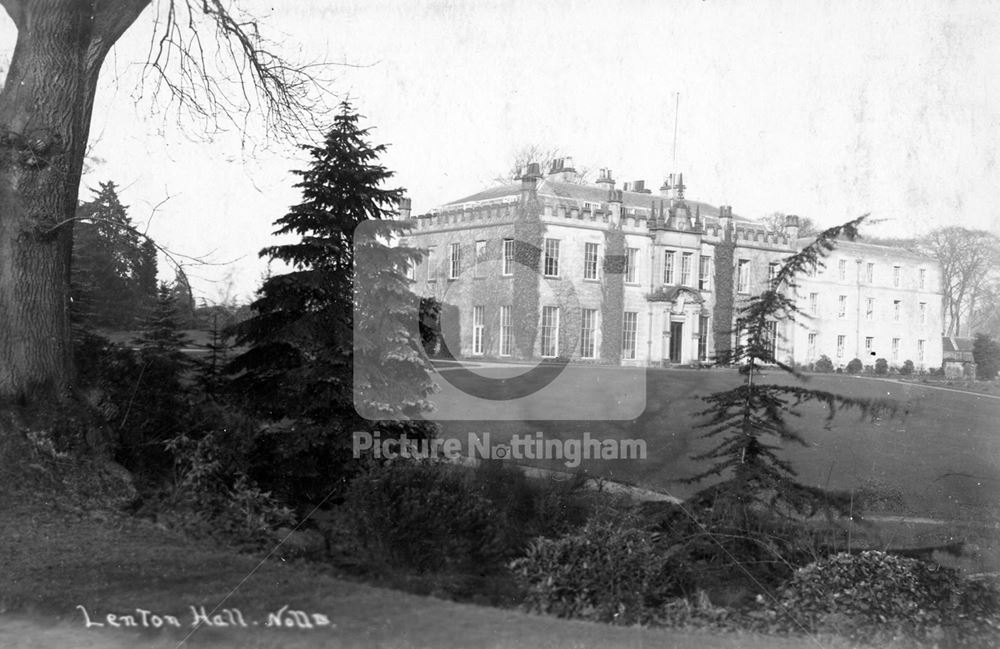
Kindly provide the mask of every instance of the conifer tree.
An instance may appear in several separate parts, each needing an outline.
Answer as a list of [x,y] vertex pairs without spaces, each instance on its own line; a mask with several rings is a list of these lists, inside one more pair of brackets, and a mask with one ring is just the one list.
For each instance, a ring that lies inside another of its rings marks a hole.
[[[254,412],[273,422],[294,421],[292,434],[284,434],[273,452],[287,459],[289,475],[282,483],[312,481],[315,488],[324,479],[340,479],[322,472],[340,468],[333,456],[343,458],[354,430],[371,430],[374,424],[359,417],[354,406],[354,348],[373,355],[385,353],[386,343],[399,333],[402,352],[381,367],[394,377],[364,376],[360,382],[369,386],[372,400],[417,415],[431,386],[419,352],[420,339],[398,326],[390,333],[392,317],[368,321],[355,328],[355,282],[366,286],[357,308],[362,314],[399,314],[411,308],[415,314],[418,301],[409,289],[403,269],[419,257],[414,249],[384,244],[404,231],[404,224],[393,219],[404,190],[386,187],[394,175],[377,162],[385,145],[372,146],[351,104],[344,102],[322,146],[302,146],[311,158],[308,169],[296,171],[303,200],[275,222],[277,235],[298,237],[297,241],[266,247],[260,255],[290,267],[289,272],[267,276],[251,306],[254,315],[232,327],[236,345],[249,347],[228,365],[234,375],[233,388]],[[360,271],[355,270],[355,230],[365,222],[365,263]],[[365,340],[355,339],[355,329],[364,330]],[[411,377],[407,385],[396,380],[400,374]],[[397,389],[391,397],[386,397],[385,386]]]
[[200,361],[198,382],[207,397],[213,398],[218,397],[228,379],[223,369],[229,360],[229,338],[219,321],[219,314],[217,310],[212,314],[212,318],[208,342],[203,346],[207,353],[204,359]]
[[809,516],[826,507],[844,514],[850,506],[849,495],[799,483],[791,464],[778,456],[780,448],[769,441],[808,443],[790,424],[788,419],[798,415],[797,407],[813,402],[825,405],[829,419],[839,410],[853,409],[868,417],[895,413],[895,405],[887,400],[853,398],[801,385],[785,385],[760,382],[759,370],[762,365],[774,365],[803,381],[805,376],[777,359],[776,354],[785,337],[773,323],[786,321],[797,322],[809,317],[796,304],[796,276],[824,265],[823,260],[835,246],[838,238],[855,240],[864,216],[820,232],[813,243],[786,259],[763,293],[752,298],[739,314],[740,336],[731,360],[742,365],[746,379],[740,386],[704,397],[709,407],[699,414],[705,416],[703,437],[720,440],[709,450],[692,458],[713,462],[706,470],[688,479],[692,483],[715,477],[722,479],[699,494],[700,498],[710,500],[717,511],[735,507],[745,513],[749,510],[764,511],[789,517]]
[[174,368],[173,372],[177,377],[192,364],[189,358],[182,350],[191,345],[191,341],[181,329],[179,312],[175,290],[164,282],[160,284],[155,305],[141,320],[141,332],[134,342],[139,347],[140,353],[145,359],[155,358],[162,364]]
[[157,300],[140,321],[140,335],[132,341],[139,351],[138,356],[130,363],[123,362],[123,370],[129,370],[127,394],[120,394],[125,403],[119,403],[120,417],[117,422],[122,439],[117,458],[127,468],[147,477],[157,475],[171,465],[172,459],[163,443],[187,428],[190,411],[190,391],[187,376],[193,364],[191,358],[183,351],[192,343],[180,328],[177,306],[173,288],[162,282],[158,289]]
[[101,183],[91,200],[80,205],[77,210],[71,282],[72,316],[76,325],[122,329],[133,326],[142,309],[156,299],[155,268],[155,246],[153,260],[153,283],[139,281],[148,266],[147,251],[128,214],[128,206],[122,204],[118,196],[118,190],[113,182]]
[[128,215],[128,207],[121,203],[114,182],[101,183],[93,199],[78,206],[71,281],[72,316],[76,325],[122,329],[131,327],[146,308],[156,300],[156,264],[155,247],[150,240],[142,240]]

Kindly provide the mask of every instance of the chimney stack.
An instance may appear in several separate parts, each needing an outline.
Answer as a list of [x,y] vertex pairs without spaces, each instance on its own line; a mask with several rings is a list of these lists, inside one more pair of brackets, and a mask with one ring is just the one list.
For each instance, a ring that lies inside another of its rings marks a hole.
[[553,181],[560,182],[572,182],[576,176],[576,171],[573,165],[573,159],[569,157],[554,158],[550,166],[546,178]]
[[596,183],[598,187],[610,190],[613,190],[615,186],[615,180],[613,179],[611,170],[607,168],[601,168],[599,171],[599,175]]
[[608,196],[608,200],[611,224],[616,227],[621,221],[623,197],[623,191],[611,188],[609,191]]
[[785,219],[784,228],[785,236],[793,243],[798,238],[800,229],[800,223],[798,215],[786,215]]
[[411,199],[407,197],[404,197],[400,199],[397,209],[398,219],[403,220],[408,220],[411,216]]
[[729,242],[732,238],[732,208],[728,205],[723,205],[719,207],[719,223],[722,230],[722,239]]
[[532,162],[526,165],[524,172],[521,177],[521,201],[524,202],[537,198],[537,182],[541,177],[541,175],[538,163]]

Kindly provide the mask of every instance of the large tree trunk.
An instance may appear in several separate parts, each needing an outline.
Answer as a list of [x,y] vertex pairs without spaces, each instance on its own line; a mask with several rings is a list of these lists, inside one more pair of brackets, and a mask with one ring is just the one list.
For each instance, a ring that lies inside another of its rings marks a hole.
[[18,27],[18,38],[0,98],[0,399],[30,399],[63,396],[73,380],[69,322],[69,267],[72,244],[72,227],[98,75],[102,63],[111,46],[131,24],[150,0],[0,0]]

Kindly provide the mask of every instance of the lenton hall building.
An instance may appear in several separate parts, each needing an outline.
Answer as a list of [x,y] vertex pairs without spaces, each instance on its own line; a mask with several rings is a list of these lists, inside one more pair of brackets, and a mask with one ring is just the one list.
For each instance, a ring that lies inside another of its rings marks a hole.
[[[789,215],[780,231],[734,214],[730,205],[714,206],[687,198],[683,175],[670,175],[655,194],[638,180],[617,188],[610,171],[602,168],[595,183],[582,184],[569,158],[556,159],[544,176],[536,163],[527,165],[518,181],[489,188],[414,217],[405,198],[399,216],[412,224],[402,243],[425,251],[421,264],[409,270],[415,294],[436,298],[443,305],[442,334],[450,353],[462,358],[505,361],[535,361],[558,357],[580,362],[646,366],[692,365],[723,356],[734,347],[738,311],[753,295],[761,292],[783,259],[811,241],[800,237],[797,217]],[[856,357],[871,366],[879,356],[895,367],[910,359],[918,370],[940,367],[942,326],[940,270],[934,259],[887,247],[855,242],[840,242],[819,272],[798,279],[797,302],[809,316],[797,323],[775,322],[776,359],[807,365],[825,355],[840,367]]]

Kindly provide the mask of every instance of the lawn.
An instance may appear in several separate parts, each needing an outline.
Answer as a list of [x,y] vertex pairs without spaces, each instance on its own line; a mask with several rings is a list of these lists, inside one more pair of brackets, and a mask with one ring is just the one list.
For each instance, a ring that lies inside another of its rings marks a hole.
[[[900,404],[899,415],[892,419],[863,420],[854,412],[846,411],[827,422],[824,408],[813,405],[801,409],[802,416],[792,422],[810,444],[806,446],[785,442],[786,455],[805,483],[837,489],[875,488],[902,496],[904,513],[948,520],[996,521],[1000,494],[1000,399],[957,391],[941,390],[919,384],[841,375],[812,375],[807,383],[814,388],[852,396],[891,398]],[[737,384],[741,377],[733,370],[684,370],[603,368],[569,366],[562,377],[544,389],[545,398],[526,402],[497,401],[477,404],[476,419],[441,422],[442,434],[465,440],[468,432],[491,432],[491,441],[505,443],[513,435],[541,431],[545,437],[580,438],[585,431],[599,438],[646,440],[648,452],[645,460],[588,460],[582,466],[590,474],[668,492],[683,498],[696,488],[678,481],[702,468],[689,457],[707,446],[699,436],[697,412],[705,407],[699,397]],[[646,409],[635,419],[624,421],[579,421],[574,413],[593,411],[593,402],[603,399],[616,403],[641,386],[644,372]],[[462,408],[462,393],[444,381],[436,398],[444,409]],[[508,377],[522,368],[482,367],[474,370],[487,378]],[[786,384],[796,380],[775,370],[756,380]],[[560,460],[537,462],[550,468],[565,468]],[[523,419],[509,420],[512,408],[526,414]],[[606,385],[595,395],[594,385]]]

